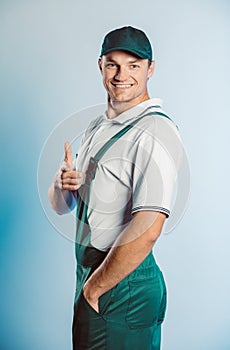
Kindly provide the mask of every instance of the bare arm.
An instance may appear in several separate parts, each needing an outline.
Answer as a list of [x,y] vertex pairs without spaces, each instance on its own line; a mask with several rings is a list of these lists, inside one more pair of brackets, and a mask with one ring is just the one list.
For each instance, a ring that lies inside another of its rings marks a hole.
[[165,214],[152,211],[138,211],[134,216],[130,223],[122,233],[113,246],[103,262],[85,283],[83,290],[84,296],[93,308],[98,312],[98,298],[107,291],[112,288],[140,265],[141,263],[148,255],[160,234],[165,220]]

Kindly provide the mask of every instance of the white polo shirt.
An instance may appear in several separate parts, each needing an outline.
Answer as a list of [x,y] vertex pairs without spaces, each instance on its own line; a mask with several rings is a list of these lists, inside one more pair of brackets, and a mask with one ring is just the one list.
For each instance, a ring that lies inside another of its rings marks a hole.
[[[98,249],[105,251],[109,249],[116,239],[132,218],[132,214],[141,210],[152,210],[164,213],[169,216],[176,179],[183,151],[182,143],[176,126],[170,119],[158,115],[142,117],[129,131],[110,147],[98,163],[96,175],[92,183],[88,208],[88,220],[91,232],[91,244]],[[86,172],[90,157],[95,156],[98,150],[115,134],[136,119],[150,112],[162,112],[162,100],[154,98],[145,101],[112,119],[108,119],[105,113],[92,121],[84,134],[78,154],[76,169]]]

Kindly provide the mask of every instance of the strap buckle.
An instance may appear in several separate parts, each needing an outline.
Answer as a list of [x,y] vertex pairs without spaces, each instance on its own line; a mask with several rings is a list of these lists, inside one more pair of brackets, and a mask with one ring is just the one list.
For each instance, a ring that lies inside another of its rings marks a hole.
[[89,185],[90,181],[91,179],[92,181],[95,177],[95,175],[98,163],[98,159],[97,161],[94,157],[91,157],[89,161],[89,164],[87,169],[86,172],[85,184],[88,185]]

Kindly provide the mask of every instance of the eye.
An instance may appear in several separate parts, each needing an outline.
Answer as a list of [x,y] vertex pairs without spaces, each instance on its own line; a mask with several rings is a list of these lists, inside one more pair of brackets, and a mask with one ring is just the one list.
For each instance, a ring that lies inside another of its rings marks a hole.
[[140,67],[136,64],[134,64],[130,65],[131,70],[132,69],[136,69]]
[[106,67],[111,68],[117,67],[116,66],[116,64],[114,63],[108,63],[107,62]]

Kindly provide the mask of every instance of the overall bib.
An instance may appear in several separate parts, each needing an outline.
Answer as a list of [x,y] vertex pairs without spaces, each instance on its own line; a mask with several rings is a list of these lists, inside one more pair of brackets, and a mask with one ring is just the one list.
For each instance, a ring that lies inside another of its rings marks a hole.
[[164,319],[166,308],[166,288],[163,276],[151,252],[139,266],[131,273],[114,287],[99,298],[99,312],[96,312],[89,304],[84,297],[83,292],[83,287],[86,281],[90,276],[105,259],[107,252],[101,251],[95,248],[91,244],[91,236],[90,227],[87,218],[87,211],[92,183],[97,169],[97,164],[106,152],[113,144],[142,118],[149,115],[159,115],[170,119],[168,116],[160,112],[150,112],[132,122],[108,140],[95,156],[90,158],[89,164],[86,174],[85,182],[78,191],[78,202],[76,215],[77,223],[75,250],[77,263],[76,276],[76,288],[74,304],[74,313],[72,329],[73,350],[160,350],[161,334],[161,324]]

